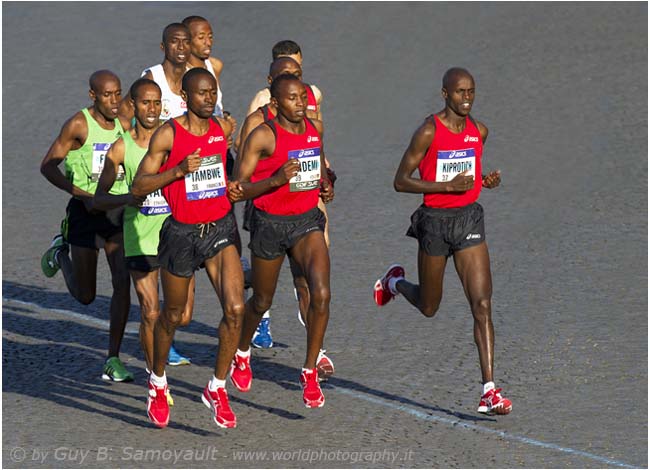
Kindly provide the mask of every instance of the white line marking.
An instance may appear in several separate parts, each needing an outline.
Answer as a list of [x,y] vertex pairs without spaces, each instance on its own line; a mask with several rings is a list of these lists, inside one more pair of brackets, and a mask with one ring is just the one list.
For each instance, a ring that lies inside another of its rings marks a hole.
[[535,446],[554,450],[587,458],[611,465],[626,468],[642,468],[619,461],[600,456],[586,452],[573,449],[513,434],[502,431],[491,429],[487,427],[471,424],[461,421],[423,412],[411,407],[401,404],[396,404],[386,400],[366,395],[349,389],[336,386],[331,386],[336,392],[393,409],[405,412],[425,421],[434,421],[454,426],[496,435],[504,439],[512,441],[516,441]]
[[[642,468],[594,454],[537,440],[522,436],[492,429],[482,426],[471,424],[437,415],[425,413],[414,408],[405,405],[392,403],[386,400],[366,395],[346,388],[330,385],[333,390],[339,393],[390,408],[408,413],[422,420],[438,422],[454,426],[496,435],[507,440],[519,442],[583,457],[623,468]],[[109,322],[65,309],[50,309],[34,303],[3,297],[3,302],[11,302],[43,310],[57,313],[109,328]],[[127,327],[125,332],[131,334],[139,334],[139,330]]]

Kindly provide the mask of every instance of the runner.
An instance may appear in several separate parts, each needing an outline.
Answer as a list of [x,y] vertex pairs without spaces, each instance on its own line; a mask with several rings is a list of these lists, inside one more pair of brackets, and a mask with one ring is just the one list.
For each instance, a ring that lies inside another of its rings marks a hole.
[[[453,256],[456,269],[469,302],[474,319],[474,336],[478,351],[483,382],[483,387],[478,412],[506,414],[512,410],[512,401],[503,397],[493,381],[494,334],[491,313],[492,284],[488,250],[485,240],[483,208],[477,201],[482,187],[495,188],[500,184],[500,171],[493,171],[486,175],[481,175],[483,146],[488,135],[488,129],[470,116],[475,94],[474,79],[466,69],[452,67],[444,74],[442,87],[445,109],[428,117],[415,132],[397,170],[394,185],[397,192],[424,193],[424,204],[413,214],[407,235],[419,239],[418,262],[419,285],[404,280],[404,268],[398,264],[392,265],[374,285],[374,300],[381,307],[400,293],[426,317],[433,317],[438,310],[442,298],[444,273],[448,257]],[[422,178],[412,177],[417,168]]]
[[213,116],[217,93],[216,79],[204,69],[197,68],[186,72],[182,84],[182,95],[188,106],[187,114],[169,121],[156,131],[136,175],[132,190],[136,197],[149,194],[162,188],[162,192],[171,210],[171,216],[166,219],[161,230],[158,258],[165,301],[164,308],[154,328],[153,369],[148,383],[149,391],[147,409],[150,420],[158,427],[166,427],[169,421],[169,406],[165,397],[168,386],[165,371],[165,363],[172,340],[188,300],[188,290],[193,274],[203,265],[216,292],[224,313],[219,328],[219,343],[213,376],[203,391],[202,400],[213,412],[213,417],[218,426],[230,428],[236,426],[236,418],[230,407],[224,383],[240,338],[243,313],[243,274],[235,243],[239,236],[235,219],[226,192],[231,189],[226,177],[223,161],[227,148],[226,141],[232,130],[227,120]]
[[[292,258],[290,256],[290,265],[293,277],[296,297],[299,302],[298,317],[304,327],[306,324],[305,319],[309,306],[309,290],[305,279],[301,272],[300,268],[296,266]],[[238,137],[243,142],[256,127],[266,121],[273,119],[277,114],[277,108],[272,102],[268,102],[247,117],[243,124],[241,132]],[[299,64],[292,57],[284,56],[273,61],[270,66],[269,75],[269,85],[277,77],[283,74],[290,74],[302,79],[302,71]],[[269,348],[273,346],[273,342],[270,324],[270,311],[266,311],[263,316],[253,336],[251,344],[257,348]],[[319,380],[325,380],[335,373],[333,362],[326,354],[326,350],[321,348],[317,361],[317,366],[319,374]],[[319,207],[326,217],[325,238],[328,248],[329,242],[327,220],[327,214],[323,201],[319,199]],[[330,181],[334,182],[335,174],[330,170],[328,162],[325,158]],[[245,214],[250,214],[252,201],[247,200]],[[248,225],[245,219],[244,229],[249,230]]]
[[[186,66],[191,54],[190,36],[189,29],[183,23],[173,23],[166,26],[163,31],[161,49],[164,53],[164,59],[162,63],[146,69],[142,72],[142,77],[152,80],[158,84],[162,93],[162,109],[160,119],[164,121],[183,115],[187,109],[187,105],[181,94],[181,88],[182,78],[186,71]],[[191,364],[191,359],[179,351],[173,342],[169,352],[168,364],[174,366]],[[191,320],[191,309],[188,316],[184,317],[179,326],[184,328]],[[131,116],[133,107],[129,107]],[[190,287],[194,289],[194,281]]]
[[[272,58],[274,62],[279,58],[284,57],[288,57],[296,61],[302,71],[302,63],[303,59],[301,49],[299,45],[293,41],[289,40],[284,40],[275,44],[272,49]],[[304,84],[308,94],[307,117],[314,119],[322,120],[321,107],[323,96],[319,88],[315,85]],[[257,93],[249,105],[247,116],[270,101],[270,88],[264,88]],[[270,74],[268,80],[270,85],[272,79]]]
[[[153,328],[160,314],[160,305],[158,291],[159,264],[157,258],[160,228],[171,211],[161,192],[157,191],[144,198],[134,198],[131,192],[125,195],[111,195],[108,190],[113,185],[120,165],[125,169],[126,183],[130,189],[139,164],[147,150],[151,137],[160,124],[159,117],[161,110],[161,88],[154,82],[148,79],[140,78],[131,87],[129,95],[134,110],[136,125],[113,144],[106,156],[106,162],[99,180],[98,186],[94,199],[95,207],[105,210],[131,203],[133,199],[139,204],[126,206],[124,213],[124,248],[127,266],[134,284],[141,310],[140,341],[148,373],[151,371],[153,362]],[[191,319],[194,300],[194,278],[192,278],[188,290],[188,300],[182,315],[180,325],[187,326]],[[173,405],[173,401],[170,393],[167,400]]]
[[326,173],[320,171],[324,166],[324,156],[322,150],[322,123],[306,118],[307,93],[301,81],[292,74],[278,76],[271,84],[272,103],[277,109],[278,115],[255,129],[247,139],[235,170],[237,188],[243,191],[231,193],[231,200],[253,199],[253,211],[250,221],[253,282],[253,296],[247,301],[243,330],[231,372],[231,381],[241,391],[251,390],[252,372],[250,366],[250,342],[263,314],[270,308],[285,254],[292,258],[308,281],[310,298],[307,326],[307,352],[300,379],[303,390],[303,402],[310,408],[323,406],[325,400],[319,384],[316,363],[322,344],[329,317],[330,291],[330,267],[328,250],[323,233],[325,223],[324,216],[317,206],[319,195],[327,202],[332,200],[334,193]]
[[[99,250],[104,250],[110,268],[113,291],[111,298],[108,357],[104,365],[102,379],[119,381],[133,381],[133,374],[126,369],[118,357],[130,307],[130,285],[128,271],[124,262],[122,228],[123,206],[104,212],[93,207],[93,198],[104,163],[106,151],[124,130],[117,113],[121,95],[121,82],[115,74],[108,70],[98,70],[91,75],[89,82],[92,106],[83,109],[67,120],[41,163],[41,172],[48,181],[58,188],[72,195],[67,207],[66,216],[61,225],[61,233],[56,235],[41,260],[42,271],[48,278],[53,276],[61,268],[69,293],[84,306],[92,303],[96,296],[97,265]],[[128,191],[124,182],[122,172],[110,191],[114,194],[122,194]],[[60,170],[58,165],[65,160],[65,176]]]

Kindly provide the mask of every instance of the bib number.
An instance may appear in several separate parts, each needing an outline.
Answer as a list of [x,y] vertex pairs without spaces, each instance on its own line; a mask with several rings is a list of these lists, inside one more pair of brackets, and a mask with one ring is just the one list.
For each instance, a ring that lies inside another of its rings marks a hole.
[[201,165],[198,170],[185,176],[185,185],[187,200],[197,200],[215,198],[225,195],[226,191],[226,176],[221,154],[201,158]]
[[148,216],[155,215],[167,214],[171,212],[166,200],[162,194],[162,189],[161,189],[149,194],[145,200],[140,208],[140,213]]
[[450,181],[461,172],[468,171],[467,175],[475,176],[475,148],[469,148],[469,149],[445,151],[439,150],[437,155],[436,182],[445,182]]
[[287,154],[289,159],[298,159],[300,166],[298,174],[289,180],[290,192],[308,191],[319,187],[321,174],[320,169],[320,147],[291,151]]
[[[93,143],[92,159],[91,182],[97,182],[105,165],[106,155],[112,144],[108,143]],[[124,180],[125,174],[123,166],[120,163],[116,177],[116,181],[120,181]]]

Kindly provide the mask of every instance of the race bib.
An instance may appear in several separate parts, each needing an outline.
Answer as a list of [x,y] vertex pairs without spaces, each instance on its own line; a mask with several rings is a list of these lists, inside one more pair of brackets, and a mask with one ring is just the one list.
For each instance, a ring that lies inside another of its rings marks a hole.
[[148,216],[155,215],[167,214],[171,212],[171,210],[167,203],[167,202],[162,193],[162,189],[158,189],[158,190],[154,192],[149,194],[145,200],[140,208],[141,213]]
[[201,158],[201,165],[198,170],[185,176],[185,185],[187,200],[197,200],[213,198],[225,195],[226,191],[226,176],[221,154]]
[[298,174],[289,180],[290,192],[305,191],[311,190],[319,187],[321,174],[320,171],[320,147],[291,151],[287,154],[289,159],[298,159],[300,166]]
[[[92,158],[91,181],[96,182],[98,181],[104,166],[107,153],[112,144],[108,143],[95,143],[93,146]],[[125,174],[123,166],[120,164],[117,171],[116,180],[119,181],[124,180]]]
[[436,182],[446,182],[451,180],[461,172],[468,171],[467,175],[475,176],[475,148],[469,148],[469,149],[445,151],[439,150],[437,155]]

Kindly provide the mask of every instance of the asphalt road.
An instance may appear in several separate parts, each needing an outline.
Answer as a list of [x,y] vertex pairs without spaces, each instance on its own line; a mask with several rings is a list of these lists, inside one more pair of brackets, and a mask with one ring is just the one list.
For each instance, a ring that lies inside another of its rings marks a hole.
[[[3,70],[2,143],[3,418],[2,467],[332,467],[611,468],[648,466],[648,271],[647,260],[648,106],[647,3],[129,3],[2,3]],[[288,268],[283,271],[271,317],[276,348],[253,353],[254,386],[249,394],[229,389],[239,427],[226,431],[216,427],[199,397],[213,366],[220,309],[204,274],[199,275],[194,324],[176,334],[179,347],[193,358],[193,366],[167,369],[176,402],[168,429],[154,430],[145,416],[145,370],[136,335],[138,318],[135,294],[121,356],[137,375],[134,384],[111,384],[99,380],[107,343],[106,319],[111,286],[105,260],[100,261],[97,301],[84,308],[68,295],[61,275],[46,279],[38,262],[63,217],[67,195],[47,183],[38,172],[40,161],[65,120],[88,103],[87,78],[93,71],[107,67],[121,76],[125,90],[145,67],[163,60],[158,46],[163,27],[192,13],[207,17],[215,28],[215,54],[225,62],[222,82],[225,105],[241,123],[250,97],[265,84],[271,46],[280,39],[293,38],[303,47],[305,79],[323,89],[327,153],[339,176],[336,199],[330,207],[333,308],[325,343],[337,373],[325,388],[326,406],[317,410],[304,409],[297,380],[304,354],[305,334],[298,322]],[[420,198],[392,191],[393,174],[413,131],[427,114],[441,109],[440,81],[445,69],[456,65],[468,68],[476,78],[477,94],[473,114],[491,129],[484,156],[487,169],[502,169],[503,186],[482,194],[494,281],[493,312],[496,335],[496,380],[515,406],[510,416],[489,418],[475,413],[480,393],[480,373],[472,333],[472,318],[453,267],[449,264],[442,307],[434,319],[424,318],[402,298],[379,310],[371,300],[371,285],[390,262],[402,261],[410,278],[415,274],[416,243],[403,235]]]

